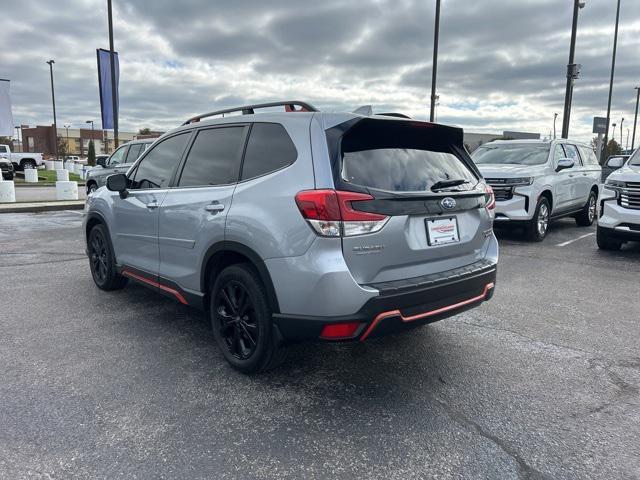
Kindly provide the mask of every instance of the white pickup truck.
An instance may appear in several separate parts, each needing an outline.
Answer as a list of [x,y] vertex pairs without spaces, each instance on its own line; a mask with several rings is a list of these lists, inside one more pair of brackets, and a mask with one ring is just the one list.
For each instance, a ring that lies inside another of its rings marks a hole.
[[38,166],[43,165],[43,161],[42,154],[29,152],[23,153],[13,153],[8,145],[0,145],[0,158],[8,160],[13,164],[15,170],[23,170],[26,168],[37,168]]

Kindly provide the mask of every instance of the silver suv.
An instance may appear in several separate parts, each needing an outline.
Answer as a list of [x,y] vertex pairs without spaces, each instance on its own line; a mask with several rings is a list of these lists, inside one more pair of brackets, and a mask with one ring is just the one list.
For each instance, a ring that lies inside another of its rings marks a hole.
[[87,194],[93,193],[100,187],[105,185],[107,177],[115,173],[126,173],[136,160],[156,139],[133,140],[117,148],[110,157],[106,158],[103,156],[96,157],[97,166],[89,171],[85,184],[86,184]]
[[597,201],[600,189],[601,169],[594,151],[588,145],[566,140],[543,141],[539,140],[507,140],[491,142],[483,145],[473,152],[472,157],[486,181],[493,188],[496,198],[496,225],[524,226],[528,237],[535,241],[542,241],[546,236],[550,221],[567,216],[574,217],[578,226],[590,226],[596,218]]
[[597,236],[597,241],[599,248],[607,250],[619,250],[624,242],[631,241],[640,241],[640,149],[638,149],[621,168],[615,171],[607,178],[601,198],[600,218],[598,219]]
[[[264,371],[280,362],[285,344],[304,340],[360,341],[430,323],[479,305],[493,295],[499,247],[492,231],[493,195],[464,149],[461,129],[390,116],[322,113],[305,102],[282,102],[249,106],[199,115],[159,139],[127,173],[108,176],[106,188],[88,197],[84,227],[92,276],[97,286],[105,291],[122,288],[129,278],[182,302],[208,311],[219,348],[233,367],[244,372]],[[259,108],[285,107],[284,112],[253,113]]]

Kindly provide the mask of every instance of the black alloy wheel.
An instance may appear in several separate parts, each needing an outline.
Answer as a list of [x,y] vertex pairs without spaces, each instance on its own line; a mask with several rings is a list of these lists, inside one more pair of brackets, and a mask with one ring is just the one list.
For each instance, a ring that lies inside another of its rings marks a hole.
[[215,311],[219,321],[219,332],[230,354],[240,360],[247,360],[255,353],[260,333],[253,302],[245,286],[236,280],[231,280],[219,289],[215,303]]

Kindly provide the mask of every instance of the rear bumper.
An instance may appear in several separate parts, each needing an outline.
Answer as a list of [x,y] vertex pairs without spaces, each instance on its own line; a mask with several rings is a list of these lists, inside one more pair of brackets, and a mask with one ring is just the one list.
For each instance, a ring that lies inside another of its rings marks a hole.
[[320,339],[323,328],[327,325],[349,322],[359,322],[360,326],[351,337],[331,339],[331,341],[361,341],[411,329],[417,326],[435,322],[473,308],[492,297],[495,287],[497,267],[494,263],[462,273],[458,270],[456,274],[437,280],[423,282],[419,285],[402,288],[389,288],[381,291],[379,295],[368,300],[361,309],[353,315],[338,317],[295,316],[279,314],[274,314],[274,321],[286,343]]

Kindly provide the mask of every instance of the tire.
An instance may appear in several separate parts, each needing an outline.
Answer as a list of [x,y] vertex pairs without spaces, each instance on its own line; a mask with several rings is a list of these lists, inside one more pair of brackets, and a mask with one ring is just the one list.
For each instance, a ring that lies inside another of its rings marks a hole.
[[108,234],[105,225],[99,224],[93,227],[89,234],[88,244],[90,268],[94,282],[98,288],[106,291],[119,290],[126,286],[128,279],[117,272],[113,251],[108,238]]
[[597,197],[596,192],[592,190],[586,203],[581,212],[575,217],[576,223],[579,226],[583,226],[587,227],[592,225],[596,217],[597,207]]
[[604,250],[615,251],[620,250],[623,242],[619,240],[613,239],[608,234],[606,229],[599,227],[598,226],[596,236],[597,234],[597,244],[600,249]]
[[246,374],[261,372],[274,368],[284,360],[286,352],[278,343],[273,327],[272,314],[264,286],[254,268],[248,264],[236,264],[225,268],[216,278],[210,292],[209,312],[215,340],[224,357],[234,369]]
[[35,161],[33,160],[26,160],[21,163],[21,167],[23,171],[26,169],[33,169],[37,168],[37,165]]
[[88,185],[87,186],[87,193],[90,194],[96,191],[97,189],[98,188],[96,183],[93,182]]
[[525,227],[525,231],[526,237],[530,240],[538,242],[543,241],[546,236],[548,231],[550,215],[551,211],[548,199],[544,196],[539,198],[533,217]]

